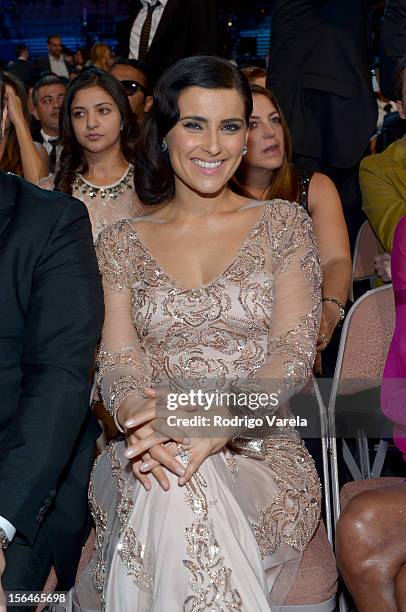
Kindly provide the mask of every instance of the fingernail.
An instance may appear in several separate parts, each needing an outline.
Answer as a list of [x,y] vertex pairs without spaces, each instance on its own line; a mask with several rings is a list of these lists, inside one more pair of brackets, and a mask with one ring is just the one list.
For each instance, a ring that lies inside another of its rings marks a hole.
[[185,480],[183,478],[179,478],[178,482],[179,486],[183,486],[185,484]]
[[189,437],[186,437],[184,438],[182,443],[186,445],[188,445],[192,442],[191,441]]
[[132,449],[127,449],[124,453],[124,454],[126,457],[127,458],[132,458],[132,457],[136,456],[136,452]]
[[142,463],[139,468],[139,469],[141,472],[148,471],[150,468],[150,464],[148,463]]
[[132,418],[126,421],[124,425],[128,428],[132,427],[136,424],[136,420]]
[[185,470],[183,468],[179,467],[180,468],[176,468],[175,473],[179,476],[184,476],[185,472]]

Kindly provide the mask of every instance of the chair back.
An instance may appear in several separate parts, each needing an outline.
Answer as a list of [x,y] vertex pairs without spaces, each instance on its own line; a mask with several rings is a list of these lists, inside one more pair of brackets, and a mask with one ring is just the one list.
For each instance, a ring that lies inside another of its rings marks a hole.
[[335,373],[332,396],[333,401],[338,390],[342,393],[353,393],[378,386],[382,378],[384,368],[395,325],[395,307],[392,283],[369,291],[362,296],[354,303],[347,316],[343,328]]
[[369,222],[365,221],[362,225],[357,236],[354,251],[353,259],[352,282],[352,289],[350,299],[354,302],[354,284],[355,282],[369,279],[371,283],[376,277],[374,261],[375,256],[384,253],[382,246],[376,237]]

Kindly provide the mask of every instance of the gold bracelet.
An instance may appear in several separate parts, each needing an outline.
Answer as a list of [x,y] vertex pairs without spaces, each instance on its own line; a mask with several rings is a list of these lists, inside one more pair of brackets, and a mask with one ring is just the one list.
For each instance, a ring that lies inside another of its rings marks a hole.
[[337,305],[339,309],[340,319],[341,323],[344,320],[345,316],[345,307],[343,303],[338,300],[339,299],[332,297],[328,296],[322,298],[322,302],[327,302],[325,301],[331,302]]

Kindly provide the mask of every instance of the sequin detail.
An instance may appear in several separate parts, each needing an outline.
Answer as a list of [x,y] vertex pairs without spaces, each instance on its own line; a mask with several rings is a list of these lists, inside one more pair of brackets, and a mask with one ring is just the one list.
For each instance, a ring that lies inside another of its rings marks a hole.
[[[124,347],[118,352],[113,353],[106,351],[102,345],[97,358],[97,364],[98,370],[97,381],[100,386],[102,398],[106,408],[116,421],[118,409],[122,402],[130,395],[136,393],[140,394],[146,388],[150,386],[150,380],[145,370],[144,362],[140,357],[139,350],[134,347]],[[122,374],[118,378],[114,375],[109,377],[111,373],[115,374],[119,372]]]
[[[183,608],[183,612],[200,612],[204,610],[209,610],[215,612],[228,611],[243,612],[241,597],[232,582],[231,569],[226,567],[224,561],[219,544],[215,536],[214,522],[209,516],[209,505],[214,505],[220,500],[211,500],[208,504],[204,490],[207,488],[207,484],[201,473],[198,470],[185,486],[185,502],[198,517],[190,526],[185,528],[186,546],[186,551],[188,558],[183,561],[185,567],[191,572],[192,576],[189,580],[189,584],[193,593],[186,598]],[[186,466],[190,459],[190,452],[183,450],[180,456],[182,463]]]
[[95,541],[95,547],[96,561],[92,573],[92,577],[94,585],[97,591],[102,592],[104,585],[106,564],[105,563],[103,552],[104,539],[107,527],[107,512],[98,506],[95,499],[94,480],[94,473],[101,458],[101,454],[95,461],[92,471],[89,484],[88,497],[90,509],[95,525],[95,530],[96,534]]
[[274,474],[274,479],[279,488],[279,492],[271,504],[259,512],[258,520],[253,526],[255,536],[263,558],[274,552],[282,545],[288,545],[303,552],[316,530],[320,519],[321,487],[313,461],[299,437],[293,436],[279,439],[270,438],[265,442],[264,457],[269,464]]
[[[311,223],[306,213],[298,205],[275,200],[265,205],[247,240],[241,244],[233,263],[211,283],[189,290],[166,274],[140,239],[137,232],[137,220],[121,221],[103,231],[97,245],[98,259],[104,285],[117,299],[129,320],[126,342],[131,348],[135,362],[143,362],[145,375],[152,387],[179,391],[204,388],[215,382],[223,390],[235,384],[248,391],[274,380],[282,390],[282,397],[287,398],[306,381],[312,370],[320,317],[320,296],[321,274]],[[298,442],[293,431],[271,452],[272,436],[265,430],[261,436],[243,441],[242,446],[234,448],[238,468],[238,453],[247,454],[244,444],[250,447],[249,455],[263,460],[278,488],[277,498],[271,497],[269,507],[255,509],[253,528],[263,556],[285,544],[302,551],[313,535],[319,515],[320,495],[316,472],[307,452]],[[242,610],[241,596],[232,583],[230,569],[226,567],[215,532],[217,508],[211,506],[206,484],[199,470],[185,488],[185,502],[194,514],[192,524],[185,526],[187,557],[184,562],[190,573],[189,583],[190,593],[183,606],[186,612],[209,610]],[[100,358],[101,382],[109,389],[125,376],[137,378],[138,367],[128,363],[108,361],[109,343],[106,339],[105,355]],[[187,462],[189,451],[183,450],[181,458]],[[110,342],[116,347],[112,324]],[[133,542],[133,534],[129,532],[127,542]],[[269,503],[266,497],[260,506]]]
[[81,174],[77,172],[73,185],[72,191],[77,192],[81,196],[87,196],[92,199],[99,197],[102,199],[111,199],[116,200],[120,194],[122,194],[127,190],[132,190],[132,183],[134,175],[134,167],[130,165],[120,180],[112,186],[96,186],[91,184],[83,178]]
[[[118,182],[111,186],[99,187],[91,185],[83,179],[79,173],[76,174],[72,187],[72,195],[83,202],[87,208],[92,228],[93,238],[95,242],[103,229],[112,224],[122,219],[138,216],[145,214],[145,209],[139,200],[135,192],[134,181],[134,169],[131,164]],[[40,181],[39,186],[45,189],[54,190],[55,175],[51,174]]]
[[112,442],[106,449],[108,456],[113,477],[117,479],[117,489],[119,497],[117,505],[116,512],[120,522],[119,542],[117,546],[119,556],[128,570],[128,574],[132,576],[137,586],[152,596],[153,586],[153,566],[150,557],[146,552],[146,545],[139,542],[134,529],[129,523],[130,516],[134,506],[133,498],[134,482],[130,472],[125,479],[123,475],[123,468],[116,454],[116,443]]

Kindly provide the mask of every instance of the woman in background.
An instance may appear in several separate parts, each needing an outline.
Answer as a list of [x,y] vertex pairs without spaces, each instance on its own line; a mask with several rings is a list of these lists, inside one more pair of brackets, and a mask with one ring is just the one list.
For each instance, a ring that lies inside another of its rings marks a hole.
[[95,43],[92,47],[90,53],[90,61],[93,66],[102,70],[109,71],[114,63],[114,58],[111,51],[109,46],[103,43]]
[[4,72],[3,76],[6,85],[5,98],[5,109],[6,115],[4,133],[0,142],[0,169],[5,172],[10,172],[18,175],[33,183],[37,183],[43,177],[47,176],[48,156],[46,150],[42,145],[33,141],[30,129],[30,119],[26,91],[22,83],[11,74]]
[[232,186],[239,193],[260,200],[266,200],[277,198],[298,202],[309,214],[313,222],[320,255],[323,279],[322,290],[322,315],[317,349],[319,353],[326,349],[338,324],[344,317],[344,308],[348,298],[352,271],[348,234],[338,193],[332,181],[325,175],[318,173],[311,174],[298,171],[292,166],[291,155],[291,140],[288,127],[275,96],[268,90],[254,84],[250,86],[253,96],[253,113],[250,119],[247,146],[248,150],[236,174]]
[[142,214],[142,208],[134,190],[134,169],[131,161],[134,155],[136,136],[127,97],[120,83],[107,72],[96,69],[87,69],[69,84],[61,111],[61,153],[59,170],[56,175],[51,175],[39,183],[41,187],[66,192],[83,201],[87,206],[95,240],[104,227],[121,219]]

